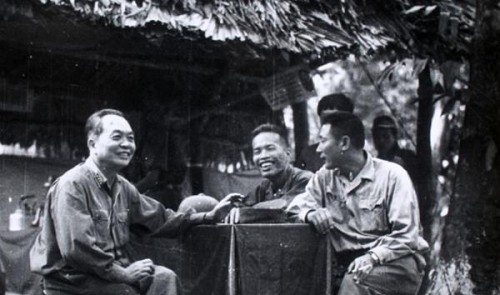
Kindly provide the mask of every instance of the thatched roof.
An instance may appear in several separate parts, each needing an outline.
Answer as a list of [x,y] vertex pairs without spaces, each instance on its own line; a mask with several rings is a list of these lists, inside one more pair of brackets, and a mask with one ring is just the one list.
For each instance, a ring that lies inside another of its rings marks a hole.
[[278,0],[131,0],[39,0],[79,12],[87,18],[97,21],[104,21],[108,24],[118,27],[149,28],[145,32],[151,37],[161,39],[162,35],[177,34],[182,37],[228,42],[235,41],[262,49],[281,49],[292,53],[321,54],[332,54],[337,51],[345,50],[363,55],[389,48],[423,52],[436,49],[436,42],[444,43],[445,47],[464,50],[471,38],[474,14],[474,2],[470,0],[462,0],[426,1],[425,6],[418,1],[401,0],[383,1],[372,0],[330,1],[298,0],[284,1]]
[[[48,131],[39,132],[39,126],[50,126],[55,139],[61,134],[61,128],[78,130],[90,111],[99,107],[111,106],[130,111],[143,109],[160,100],[167,111],[169,128],[182,135],[201,134],[202,145],[214,151],[238,147],[245,141],[240,137],[243,132],[272,114],[261,89],[267,80],[276,94],[289,89],[288,85],[277,85],[276,75],[307,61],[313,67],[352,53],[364,56],[382,51],[443,57],[465,55],[473,32],[474,0],[425,0],[379,0],[90,0],[0,0],[0,83],[4,88],[0,123],[17,121],[19,129],[9,127],[4,130],[12,135],[9,141],[18,142],[17,137],[23,137],[28,144]],[[23,132],[27,121],[33,130]],[[0,133],[0,141],[9,137]],[[217,142],[211,149],[211,141]],[[209,153],[208,158],[217,157]]]

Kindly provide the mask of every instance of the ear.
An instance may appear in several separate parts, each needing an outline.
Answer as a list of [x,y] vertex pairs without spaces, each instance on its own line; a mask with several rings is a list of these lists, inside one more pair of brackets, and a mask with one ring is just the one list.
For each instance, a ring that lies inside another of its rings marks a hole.
[[87,145],[89,150],[93,149],[95,146],[95,138],[91,136],[90,136],[87,141]]
[[340,142],[340,146],[343,152],[349,150],[351,142],[351,140],[349,136],[345,135],[343,137],[342,135]]

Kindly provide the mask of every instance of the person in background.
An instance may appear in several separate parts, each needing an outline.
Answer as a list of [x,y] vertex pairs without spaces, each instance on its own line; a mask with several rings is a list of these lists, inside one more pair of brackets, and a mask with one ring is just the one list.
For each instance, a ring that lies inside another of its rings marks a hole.
[[150,295],[163,294],[175,295],[182,292],[179,280],[174,272],[164,267],[156,265],[149,259],[134,261],[126,255],[124,249],[129,241],[131,227],[140,228],[142,233],[154,235],[175,235],[193,225],[214,222],[223,218],[231,209],[235,201],[234,197],[222,199],[215,208],[208,212],[191,214],[180,214],[168,209],[155,200],[140,194],[134,186],[118,173],[130,163],[135,151],[134,132],[121,112],[113,109],[102,109],[89,117],[85,126],[89,156],[86,161],[69,170],[55,181],[50,188],[46,199],[45,216],[42,229],[35,241],[30,253],[30,264],[33,271],[43,276],[45,295],[76,294],[146,294]]
[[[273,124],[264,124],[259,126],[252,131],[252,146],[253,160],[264,180],[244,198],[243,205],[257,208],[280,209],[285,209],[297,194],[303,193],[306,185],[313,174],[309,171],[302,170],[291,165],[291,150],[288,142],[286,130]],[[231,212],[227,221],[231,223],[239,223],[239,208],[235,208]]]
[[165,207],[176,211],[183,198],[182,193],[182,184],[184,180],[187,169],[185,157],[183,150],[174,138],[171,130],[165,121],[166,107],[160,101],[152,99],[148,101],[142,115],[139,130],[141,137],[137,142],[137,149],[134,157],[131,162],[121,173],[123,175],[134,184],[140,193],[148,196],[162,203]]
[[417,167],[417,158],[415,153],[411,150],[400,148],[398,141],[398,129],[395,120],[389,116],[384,115],[374,118],[372,129],[373,142],[378,154],[377,157],[381,159],[396,163],[400,165],[407,170],[415,186],[416,185],[418,168]]
[[287,210],[290,215],[301,222],[312,224],[318,232],[327,236],[335,250],[340,264],[348,269],[340,284],[339,295],[376,294],[388,294],[413,295],[417,294],[424,274],[425,260],[422,254],[428,251],[429,247],[421,235],[418,202],[409,175],[400,165],[372,157],[364,148],[364,128],[360,119],[351,113],[343,112],[336,112],[322,116],[322,123],[320,131],[320,141],[317,151],[325,162],[324,168],[316,173],[306,187],[306,192],[296,197]]
[[[325,112],[334,111],[344,111],[352,113],[354,109],[354,106],[351,99],[345,95],[341,93],[337,93],[324,96],[319,102],[317,108],[317,113],[320,118]],[[323,161],[316,152],[318,145],[317,143],[303,149],[300,154],[295,164],[296,167],[314,172],[318,171],[323,165]]]

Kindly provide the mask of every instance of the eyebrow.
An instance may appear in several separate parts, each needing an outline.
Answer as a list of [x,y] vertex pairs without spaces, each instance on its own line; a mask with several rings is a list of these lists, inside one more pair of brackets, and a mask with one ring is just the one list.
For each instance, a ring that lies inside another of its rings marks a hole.
[[112,129],[111,134],[117,133],[131,135],[129,134],[135,135],[134,132],[135,131],[124,131],[117,129],[114,130],[113,131]]

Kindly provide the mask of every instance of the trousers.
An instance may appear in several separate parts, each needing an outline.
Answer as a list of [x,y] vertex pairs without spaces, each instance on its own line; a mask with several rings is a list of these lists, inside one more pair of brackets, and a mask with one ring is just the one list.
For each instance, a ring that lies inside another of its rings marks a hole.
[[380,265],[376,265],[364,279],[358,281],[354,279],[354,274],[346,273],[341,283],[338,295],[416,295],[419,290],[424,274],[425,260],[418,254],[412,254]]
[[165,267],[155,265],[153,274],[141,280],[137,284],[131,285],[123,283],[115,283],[107,281],[95,276],[87,275],[84,280],[78,283],[71,283],[56,277],[51,276],[44,277],[44,290],[46,295],[182,295],[182,287],[179,279],[173,271]]

